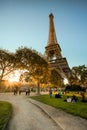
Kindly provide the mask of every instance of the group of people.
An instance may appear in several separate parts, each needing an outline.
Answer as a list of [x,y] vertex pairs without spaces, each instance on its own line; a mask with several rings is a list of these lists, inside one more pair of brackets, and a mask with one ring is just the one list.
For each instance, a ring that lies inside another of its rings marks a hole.
[[[67,96],[67,97],[64,101],[68,102],[72,102],[73,103],[78,101],[78,97],[75,95],[71,96],[73,97]],[[86,98],[85,97],[84,93],[82,93],[81,97],[82,95],[82,100],[80,101],[84,102],[87,102]],[[55,93],[55,98],[61,98],[62,96],[62,94],[61,93],[57,93],[56,95]],[[53,92],[51,88],[50,87],[49,92],[50,98],[52,98],[53,94]]]
[[[67,97],[64,101],[69,102],[77,102],[78,101],[78,97],[74,95],[73,94],[72,98],[68,96]],[[87,102],[87,100],[84,93],[81,94],[82,98],[81,101],[83,102]]]
[[21,90],[16,87],[15,86],[13,93],[14,91],[14,95],[16,95],[19,91],[19,95],[23,92],[27,93],[26,94],[26,95],[30,95],[30,88],[29,88],[24,91]]
[[62,92],[58,92],[60,93],[55,94],[55,98],[61,98],[62,96]]
[[78,98],[74,95],[73,94],[72,98],[68,96],[67,97],[64,101],[68,102],[72,102],[73,103],[78,101]]
[[[55,94],[55,98],[61,98],[62,94],[62,92],[58,92],[60,93]],[[52,89],[50,89],[49,91],[50,99],[52,97],[53,93]]]

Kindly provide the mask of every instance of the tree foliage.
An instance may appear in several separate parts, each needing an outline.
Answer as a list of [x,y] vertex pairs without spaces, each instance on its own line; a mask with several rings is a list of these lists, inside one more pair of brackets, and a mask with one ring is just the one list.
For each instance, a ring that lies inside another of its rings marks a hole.
[[45,68],[47,65],[47,63],[45,59],[38,54],[38,52],[36,52],[36,51],[26,47],[22,48],[24,47],[20,48],[17,50],[16,51],[16,56],[17,62],[20,68],[20,65],[23,69],[24,68],[31,70],[35,69],[37,66],[38,65],[42,67],[44,66]]
[[80,66],[74,67],[72,69],[72,74],[70,78],[71,79],[69,79],[71,84],[75,84],[85,86],[87,86],[87,67],[84,65]]
[[85,91],[85,88],[84,88],[79,85],[70,85],[66,86],[65,92],[66,91]]
[[19,48],[16,52],[17,65],[18,67],[19,68],[27,70],[27,78],[31,77],[32,76],[37,82],[38,86],[38,88],[41,82],[44,82],[47,81],[43,79],[45,78],[46,79],[45,77],[47,77],[48,65],[47,61],[42,57],[38,54],[39,53],[34,50],[24,47],[25,48]]
[[14,53],[11,53],[5,50],[0,49],[0,83],[3,79],[4,80],[5,77],[12,72],[15,68],[15,66],[16,62],[14,61],[16,61]]
[[31,77],[33,77],[37,83],[37,86],[41,86],[39,85],[44,83],[45,84],[49,83],[49,82],[55,86],[58,86],[56,87],[60,86],[61,78],[61,77],[56,70],[52,69],[54,70],[50,70],[48,62],[43,58],[45,57],[40,56],[35,50],[31,50],[31,49],[24,47],[26,48],[19,48],[16,52],[16,57],[19,59],[17,60],[19,63],[19,67],[21,66],[22,68],[27,70],[28,71],[23,73],[25,74],[21,75],[21,80],[24,79],[27,81],[29,81]]
[[54,87],[61,87],[61,77],[59,73],[54,69],[51,70],[50,79],[50,83],[53,84]]

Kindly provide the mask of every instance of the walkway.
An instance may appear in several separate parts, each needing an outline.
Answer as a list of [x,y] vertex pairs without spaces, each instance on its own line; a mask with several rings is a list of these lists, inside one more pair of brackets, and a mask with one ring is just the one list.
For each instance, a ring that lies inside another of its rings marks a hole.
[[37,101],[33,100],[30,98],[22,94],[23,95],[16,95],[16,96],[12,94],[0,94],[0,100],[5,100],[11,102],[13,106],[13,115],[11,121],[10,121],[7,129],[5,130],[87,130],[87,120],[83,119],[79,117],[76,117],[64,112],[64,111],[56,109],[50,106],[44,104]]
[[4,94],[0,94],[0,100],[10,101],[8,102],[12,103],[13,107],[13,112],[12,117],[6,129],[7,130],[61,130],[61,128],[50,118],[49,117],[44,111],[35,105],[30,102],[29,99],[29,98],[22,94],[22,95],[5,94]]

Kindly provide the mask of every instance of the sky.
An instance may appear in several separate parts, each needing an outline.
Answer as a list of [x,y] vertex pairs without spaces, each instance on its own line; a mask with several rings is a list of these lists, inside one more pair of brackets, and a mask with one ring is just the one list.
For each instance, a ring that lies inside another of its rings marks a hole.
[[54,23],[57,39],[58,42],[62,50],[62,56],[67,58],[68,63],[70,68],[74,67],[75,66],[83,65],[87,66],[87,15],[87,0],[0,0],[0,49],[5,49],[11,51],[9,52],[14,52],[21,46],[30,48],[34,49],[43,54],[45,53],[45,47],[47,46],[49,30],[49,14],[53,12],[54,18]]

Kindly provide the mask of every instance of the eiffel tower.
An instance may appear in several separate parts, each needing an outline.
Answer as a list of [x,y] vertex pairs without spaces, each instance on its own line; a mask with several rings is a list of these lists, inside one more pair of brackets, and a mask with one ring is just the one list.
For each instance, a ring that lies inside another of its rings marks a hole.
[[61,50],[60,46],[57,41],[55,29],[54,24],[53,18],[54,18],[53,14],[51,13],[49,16],[49,30],[48,43],[46,47],[45,48],[46,57],[49,63],[50,63],[50,67],[53,68],[55,68],[61,76],[63,78],[65,78],[69,76],[70,74],[70,69],[67,61],[65,57],[62,57]]

